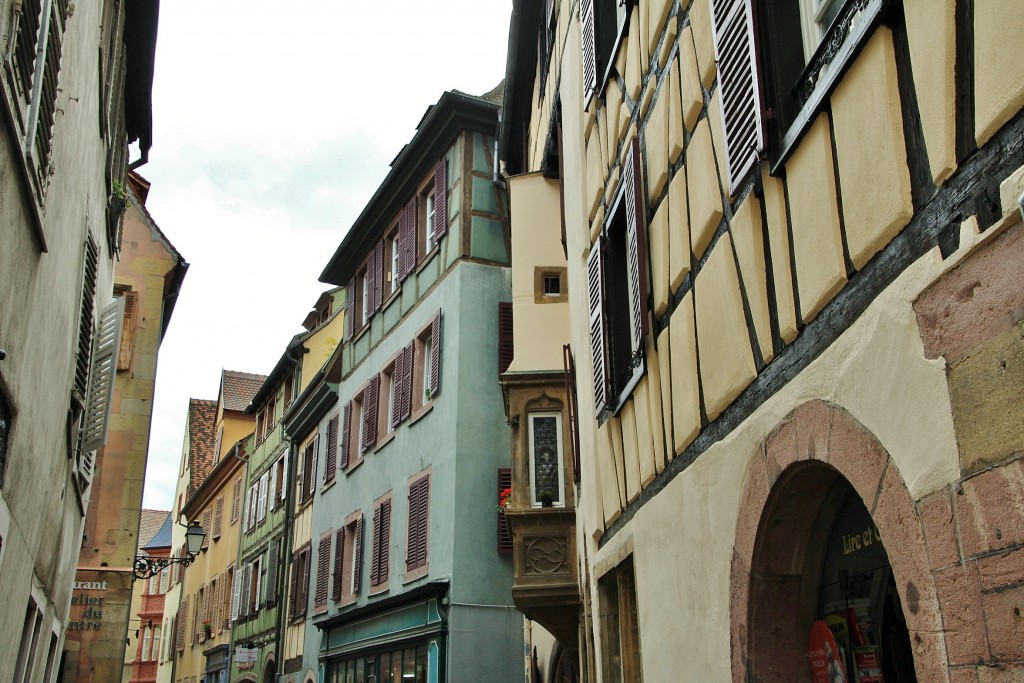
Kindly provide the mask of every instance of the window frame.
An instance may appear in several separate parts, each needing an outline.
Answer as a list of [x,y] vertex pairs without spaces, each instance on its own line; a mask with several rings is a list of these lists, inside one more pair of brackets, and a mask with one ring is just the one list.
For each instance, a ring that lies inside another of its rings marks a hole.
[[566,484],[562,414],[558,411],[545,410],[543,411],[529,412],[527,416],[527,428],[529,479],[531,502],[532,507],[537,508],[543,507],[542,499],[539,495],[536,482],[536,450],[534,422],[540,418],[555,418],[557,478],[557,497],[552,499],[550,507],[566,507]]
[[[582,0],[580,4],[580,19],[582,35],[581,48],[583,53],[584,75],[584,110],[588,107],[593,99],[599,99],[603,96],[618,53],[629,30],[630,18],[637,0]],[[588,62],[593,62],[593,67],[588,66]],[[621,19],[618,8],[622,8]]]

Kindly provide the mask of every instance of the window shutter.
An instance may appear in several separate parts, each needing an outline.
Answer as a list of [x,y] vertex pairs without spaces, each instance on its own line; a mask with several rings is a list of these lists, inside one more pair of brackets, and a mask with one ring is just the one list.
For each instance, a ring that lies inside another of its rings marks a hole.
[[256,515],[258,499],[258,483],[249,487],[248,492],[248,506],[247,531],[251,531],[256,526]]
[[404,374],[402,382],[402,420],[406,419],[410,417],[411,411],[412,380],[413,366],[414,342],[410,342],[405,348]]
[[756,163],[763,148],[763,134],[761,117],[761,97],[757,78],[751,0],[712,0],[715,47],[722,100],[721,106],[730,188],[730,195],[734,192]]
[[380,541],[380,548],[378,554],[378,584],[382,584],[388,582],[390,562],[389,563],[390,538],[391,499],[390,499],[383,502],[380,507],[381,528]]
[[572,449],[573,470],[574,482],[580,483],[580,456],[579,452],[580,446],[578,417],[576,379],[576,373],[574,360],[570,344],[564,344],[563,349],[564,381],[566,396],[566,405],[570,427],[570,445]]
[[340,448],[340,469],[347,470],[349,463],[349,449],[351,429],[351,421],[352,405],[350,400],[343,408],[342,433]]
[[263,560],[263,556],[261,555],[256,558],[252,565],[255,576],[253,577],[254,587],[253,614],[258,613],[261,605],[262,595],[261,597],[263,585],[262,580]]
[[595,413],[599,415],[606,405],[608,392],[608,375],[604,319],[604,304],[603,300],[604,272],[603,240],[599,239],[592,247],[587,260],[587,270],[591,349],[593,368]]
[[371,549],[371,562],[370,585],[375,586],[379,585],[380,581],[380,561],[382,526],[382,506],[379,506],[374,509],[373,516],[373,525]]
[[402,413],[402,403],[405,362],[405,354],[404,349],[400,350],[395,359],[394,369],[392,373],[393,391],[393,398],[391,408],[391,413],[388,418],[393,429],[398,427],[403,418]]
[[384,269],[384,240],[377,243],[373,253],[374,283],[372,311],[376,312],[381,308],[383,301]]
[[184,595],[181,599],[177,619],[177,625],[175,638],[176,640],[176,648],[177,652],[184,652],[185,639],[187,620],[189,601],[189,595]]
[[298,615],[299,616],[305,615],[307,611],[310,580],[311,548],[308,545],[303,554],[303,572],[302,581],[300,585],[301,592]]
[[302,555],[294,555],[292,558],[290,574],[288,599],[289,603],[288,608],[288,613],[290,618],[294,619],[297,614],[297,588],[301,566],[300,561]]
[[343,590],[344,556],[345,528],[343,527],[337,530],[335,536],[335,553],[333,565],[333,569],[332,600],[338,601],[342,598]]
[[354,336],[355,328],[356,292],[356,280],[353,276],[346,287],[346,293],[347,297],[346,301],[345,320],[345,338],[350,339]]
[[330,550],[331,540],[330,536],[326,536],[320,539],[318,549],[318,563],[316,575],[315,600],[315,606],[319,607],[325,605],[327,601],[328,591],[328,583],[330,560]]
[[596,40],[594,5],[594,0],[580,0],[580,16],[582,36],[582,54],[583,72],[584,104],[585,108],[597,89],[597,73]]
[[[92,353],[88,395],[82,431],[82,451],[86,452],[101,449],[106,440],[110,403],[112,398],[116,368],[116,355],[119,349],[119,343],[124,302],[122,298],[113,302],[102,311],[99,317],[99,324]],[[82,492],[87,488],[92,476],[91,467],[88,472],[79,472],[80,477],[84,476]]]
[[231,604],[230,619],[232,623],[238,619],[239,615],[241,582],[240,581],[240,573],[238,569],[236,569],[233,575],[232,600]]
[[435,169],[434,180],[434,220],[433,231],[435,243],[445,236],[448,224],[447,203],[446,199],[447,195],[447,162],[446,158],[442,158],[438,163]]
[[258,518],[258,522],[261,523],[265,521],[267,509],[267,501],[269,481],[269,470],[260,477],[259,481]]
[[215,510],[214,514],[213,527],[212,531],[214,539],[219,539],[222,531],[224,504],[224,497],[222,496],[217,498],[215,505]]
[[[211,529],[212,515],[212,510],[208,509],[202,513],[202,525],[204,530],[208,530]],[[211,534],[207,531],[206,535],[203,538],[202,549],[204,550],[209,547],[210,539]]]
[[410,488],[409,495],[409,510],[406,567],[408,571],[426,565],[427,559],[428,525],[429,485],[429,474],[413,484]]
[[[94,304],[98,271],[99,248],[89,234],[84,245],[84,255],[81,304],[78,337],[78,346],[75,371],[74,388],[84,402],[89,388],[90,364],[90,356],[92,347]],[[21,21],[25,20],[24,13]]]
[[431,324],[431,353],[430,392],[432,400],[439,392],[439,386],[441,351],[441,335],[442,329],[441,322],[441,313],[439,310]]
[[[204,584],[200,590],[201,600],[201,609],[199,613],[197,636],[200,642],[204,642],[206,638],[203,626],[204,622],[208,622],[209,618],[209,601],[211,588],[210,584]],[[196,605],[200,604],[199,600]]]
[[325,484],[334,481],[337,467],[338,436],[339,416],[336,414],[330,418],[328,425],[328,441],[326,449],[325,469],[324,478]]
[[291,452],[291,448],[286,448],[278,463],[281,475],[281,482],[280,489],[277,493],[280,502],[284,502],[286,494],[287,481],[288,475],[288,460]]
[[507,370],[514,358],[513,323],[513,304],[509,302],[498,302],[498,375],[502,374]]
[[403,209],[399,219],[399,249],[398,280],[400,284],[415,267],[416,255],[416,219],[417,197],[413,196]]
[[372,377],[364,394],[363,400],[361,440],[361,451],[365,452],[376,444],[377,438],[377,414],[380,379],[380,375],[378,374]]
[[627,248],[627,267],[630,290],[630,314],[632,333],[632,350],[635,355],[643,350],[643,339],[648,331],[648,311],[646,238],[640,167],[639,139],[633,138],[623,174]]
[[[500,509],[497,513],[497,552],[501,554],[510,554],[513,550],[513,543],[512,534],[507,522],[504,509]],[[501,503],[501,493],[506,489],[512,487],[512,479],[511,468],[498,468],[498,502]]]
[[57,3],[52,3],[42,76],[42,87],[39,100],[38,119],[35,132],[36,170],[41,186],[45,187],[49,179],[49,169],[54,125],[57,106],[58,82],[60,68],[62,32],[61,23],[57,15]]
[[124,301],[124,313],[119,348],[117,370],[128,370],[130,367],[133,349],[134,333],[136,321],[136,316],[138,293],[134,291],[125,291],[122,297]]
[[353,556],[353,592],[358,593],[361,589],[362,565],[363,544],[364,538],[362,514],[356,519]]
[[276,605],[277,597],[278,566],[279,562],[279,541],[275,538],[270,544],[268,551],[268,557],[267,574],[265,592],[265,604],[268,606]]
[[241,501],[242,479],[237,479],[234,484],[233,489],[233,496],[231,512],[231,524],[237,521],[239,517],[241,505]]
[[312,497],[314,495],[316,487],[316,474],[318,465],[319,447],[319,435],[316,435],[310,447],[312,448],[312,458],[310,471],[308,474],[308,497]]

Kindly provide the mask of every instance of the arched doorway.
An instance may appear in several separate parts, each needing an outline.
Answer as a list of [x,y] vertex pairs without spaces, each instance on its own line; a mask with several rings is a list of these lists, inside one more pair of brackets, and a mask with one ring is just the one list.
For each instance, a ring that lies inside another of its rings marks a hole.
[[[929,673],[944,669],[944,652],[923,646],[922,638],[941,630],[934,584],[928,575],[928,565],[913,503],[894,463],[874,437],[842,409],[817,400],[798,409],[759,445],[747,473],[739,515],[732,573],[731,624],[733,680],[779,681],[858,680],[854,670],[873,670],[877,678],[862,675],[860,680],[910,681],[929,680]],[[828,678],[827,652],[835,649],[846,678]],[[816,666],[818,678],[812,677],[811,666]]]
[[262,681],[264,683],[276,683],[276,662],[271,656],[268,660],[265,666]]

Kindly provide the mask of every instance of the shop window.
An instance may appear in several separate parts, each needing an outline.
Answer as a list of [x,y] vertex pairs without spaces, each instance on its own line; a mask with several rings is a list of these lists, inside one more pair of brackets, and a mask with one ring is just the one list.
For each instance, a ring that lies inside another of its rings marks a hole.
[[565,485],[561,417],[560,413],[531,413],[529,417],[529,432],[530,480],[533,507],[565,506],[564,493]]
[[610,683],[638,683],[643,680],[641,664],[637,606],[633,560],[632,555],[598,580],[600,630],[601,634],[604,679]]
[[617,412],[645,371],[644,340],[648,330],[647,264],[643,204],[640,190],[639,153],[638,141],[634,138],[624,166],[622,184],[616,195],[600,238],[593,246],[587,260],[588,295],[594,380],[595,412],[600,420]]
[[357,656],[329,660],[326,666],[325,683],[427,683],[429,657],[427,645],[412,645],[391,650],[362,653]]

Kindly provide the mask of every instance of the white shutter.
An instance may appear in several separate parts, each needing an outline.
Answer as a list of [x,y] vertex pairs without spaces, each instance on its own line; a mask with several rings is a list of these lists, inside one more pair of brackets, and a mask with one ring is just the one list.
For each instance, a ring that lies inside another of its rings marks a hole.
[[266,472],[260,477],[258,486],[259,486],[257,513],[257,522],[263,522],[266,517],[267,499],[269,475],[269,471]]
[[[120,335],[124,310],[124,299],[120,298],[113,302],[100,313],[98,330],[94,341],[89,388],[82,431],[82,452],[93,451],[102,447],[106,439],[110,404],[112,396],[120,342]],[[89,476],[91,481],[91,470]]]
[[239,618],[245,618],[249,613],[249,600],[250,590],[251,568],[251,564],[246,564],[242,567],[240,585],[240,597],[238,615]]
[[602,242],[600,238],[592,247],[587,260],[587,271],[589,310],[594,387],[595,414],[599,415],[606,405],[608,390],[606,346],[605,341],[603,289],[604,285]]
[[277,464],[273,463],[267,470],[268,483],[267,502],[267,506],[272,509],[274,505],[276,497],[276,476],[275,478]]
[[646,272],[647,263],[644,216],[642,195],[638,188],[642,187],[640,173],[640,157],[639,142],[637,138],[633,138],[623,171],[623,200],[626,218],[627,260],[627,274],[628,278],[632,351],[634,355],[643,350],[643,339],[647,331],[647,313],[648,305]]
[[255,573],[254,581],[255,585],[255,599],[253,612],[257,613],[261,606],[262,601],[261,590],[261,583],[262,555],[255,560],[252,566]]
[[230,621],[233,623],[239,618],[239,605],[240,589],[241,583],[238,568],[233,574],[232,602],[231,605]]
[[281,478],[282,484],[281,488],[278,492],[279,499],[282,503],[285,498],[287,487],[288,467],[288,459],[291,448],[287,448],[279,462],[279,465],[282,470],[282,476]]
[[256,523],[257,499],[258,493],[258,483],[249,487],[248,516],[248,529],[250,530],[254,528]]

